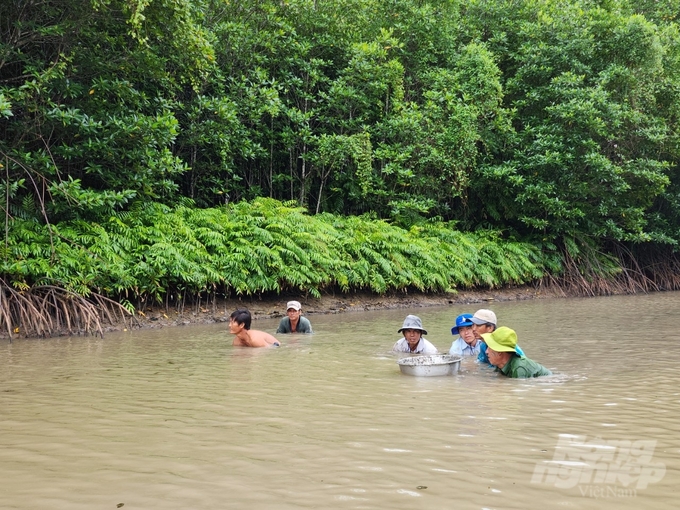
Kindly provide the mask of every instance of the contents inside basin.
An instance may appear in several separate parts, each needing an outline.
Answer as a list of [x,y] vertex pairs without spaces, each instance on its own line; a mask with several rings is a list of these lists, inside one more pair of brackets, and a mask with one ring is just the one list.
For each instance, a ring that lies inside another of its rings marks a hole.
[[458,372],[461,359],[462,358],[450,355],[429,355],[427,356],[416,356],[406,357],[398,360],[401,372],[406,375],[423,376],[439,376],[452,375]]

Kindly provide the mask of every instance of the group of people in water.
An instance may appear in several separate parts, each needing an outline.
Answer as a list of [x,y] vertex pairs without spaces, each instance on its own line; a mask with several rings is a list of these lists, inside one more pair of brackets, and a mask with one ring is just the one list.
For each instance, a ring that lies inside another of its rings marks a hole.
[[[551,371],[538,363],[528,358],[517,344],[517,336],[515,331],[505,326],[497,327],[497,319],[493,310],[481,309],[472,314],[460,314],[450,332],[456,336],[448,354],[459,357],[477,356],[478,362],[493,367],[503,375],[513,378],[527,378],[551,375]],[[238,309],[231,314],[229,323],[230,333],[234,335],[233,345],[248,347],[277,347],[282,344],[277,338],[267,332],[251,329],[252,316],[247,309]],[[439,354],[437,348],[422,335],[428,335],[419,316],[408,315],[397,333],[402,333],[403,337],[395,343],[392,350],[396,352],[426,355]],[[301,333],[313,333],[310,321],[302,315],[302,307],[299,301],[288,301],[286,316],[281,319],[276,334]]]
[[[263,331],[251,329],[252,316],[247,309],[238,309],[230,315],[229,329],[231,334],[235,335],[233,342],[233,346],[256,347],[278,347],[282,343],[272,335]],[[281,318],[276,334],[301,333],[313,333],[310,321],[306,318],[302,316],[302,307],[300,302],[295,300],[287,302],[287,310],[286,317]]]
[[[553,375],[551,371],[538,363],[528,358],[517,344],[516,331],[504,326],[497,328],[497,319],[493,310],[481,309],[472,314],[462,314],[457,317],[451,333],[458,336],[452,344],[448,354],[459,357],[477,356],[478,362],[493,367],[505,376],[513,378],[529,378],[547,375]],[[404,336],[394,344],[392,351],[425,355],[439,354],[437,348],[422,335],[428,335],[419,316],[408,315],[399,330]]]

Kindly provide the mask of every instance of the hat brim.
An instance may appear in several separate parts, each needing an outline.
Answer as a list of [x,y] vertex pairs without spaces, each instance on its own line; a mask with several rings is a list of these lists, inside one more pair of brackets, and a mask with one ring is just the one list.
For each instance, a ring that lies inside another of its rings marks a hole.
[[471,322],[469,323],[464,323],[457,326],[452,327],[451,330],[452,335],[458,335],[459,333],[459,328],[462,327],[469,327],[473,325],[473,323]]
[[489,348],[497,352],[516,352],[514,347],[505,346],[498,343],[492,337],[493,333],[485,333],[481,335],[483,340]]
[[474,317],[470,319],[471,322],[477,325],[492,324],[496,325],[495,324],[486,320]]
[[428,334],[427,331],[421,328],[413,327],[407,327],[405,328],[403,327],[398,330],[398,333],[402,333],[405,329],[411,329],[421,331],[422,334],[426,335]]

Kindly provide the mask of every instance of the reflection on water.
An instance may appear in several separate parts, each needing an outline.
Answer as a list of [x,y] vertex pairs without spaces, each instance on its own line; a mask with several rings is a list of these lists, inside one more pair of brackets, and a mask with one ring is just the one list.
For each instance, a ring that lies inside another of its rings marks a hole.
[[[0,438],[0,507],[4,509],[106,509],[124,503],[124,509],[325,508],[369,509],[646,508],[675,508],[676,473],[680,467],[680,434],[677,366],[680,361],[677,292],[645,296],[493,303],[500,325],[513,326],[527,355],[554,371],[555,376],[529,380],[509,380],[465,358],[456,377],[425,378],[402,376],[390,350],[405,315],[412,312],[422,317],[428,339],[445,352],[453,339],[449,332],[456,314],[475,311],[475,306],[311,316],[315,335],[281,337],[285,345],[278,349],[233,348],[225,325],[110,334],[103,339],[81,338],[18,341],[1,345]],[[274,332],[278,320],[262,320],[253,327]]]

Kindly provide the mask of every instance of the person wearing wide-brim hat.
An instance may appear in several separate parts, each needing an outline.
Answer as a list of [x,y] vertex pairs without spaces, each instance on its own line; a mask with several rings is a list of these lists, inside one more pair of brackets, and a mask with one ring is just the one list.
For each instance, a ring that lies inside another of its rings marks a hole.
[[405,336],[397,341],[393,347],[393,351],[397,352],[414,353],[427,355],[439,353],[435,346],[422,336],[428,333],[423,327],[421,319],[417,316],[413,315],[409,315],[405,318],[402,327],[397,331]]
[[[479,342],[478,362],[484,364],[490,365],[492,367],[496,368],[489,360],[486,353],[487,349],[487,346],[483,340],[483,334],[487,333],[491,333],[495,331],[497,326],[497,319],[496,315],[492,310],[486,309],[478,309],[470,319],[472,323],[472,330],[475,337]],[[520,356],[524,356],[524,353],[518,344],[515,349],[516,353]]]
[[482,337],[487,346],[487,355],[491,364],[497,367],[496,369],[507,377],[516,378],[530,378],[548,375],[552,375],[552,372],[543,366],[525,356],[521,356],[516,353],[517,336],[515,331],[507,327],[500,327],[492,333],[483,333]]
[[476,338],[473,331],[473,323],[471,320],[473,314],[467,313],[456,316],[455,326],[451,328],[452,335],[460,335],[453,342],[449,351],[449,355],[460,356],[478,356],[480,352],[480,348],[482,344],[481,340]]
[[285,334],[292,333],[313,333],[310,321],[306,318],[302,316],[302,307],[299,301],[294,300],[287,303],[287,316],[282,318],[277,329],[276,333],[281,333]]

